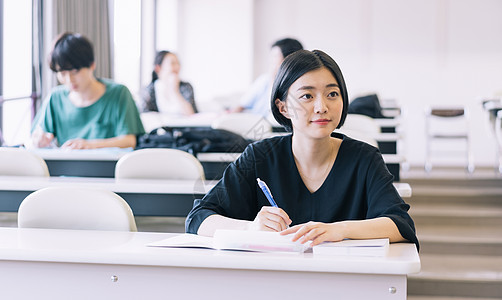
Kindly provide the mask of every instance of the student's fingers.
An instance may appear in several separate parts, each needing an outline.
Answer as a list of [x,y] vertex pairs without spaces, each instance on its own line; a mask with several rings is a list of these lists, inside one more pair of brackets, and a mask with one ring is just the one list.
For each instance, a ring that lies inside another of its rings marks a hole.
[[302,225],[297,225],[290,227],[284,230],[279,234],[283,235],[287,235],[290,234],[295,233],[300,229]]
[[[324,237],[326,232],[325,228],[317,226],[313,226],[315,227],[310,227],[308,231],[300,238],[299,237],[299,242],[303,244],[309,241],[320,243],[322,240],[323,242],[323,235]],[[312,246],[314,245],[313,243]]]
[[289,226],[292,222],[289,216],[283,209],[275,207],[264,207],[267,208],[271,212],[278,215],[283,219],[287,226]]
[[298,225],[300,226],[299,228],[294,235],[291,241],[295,241],[299,240],[301,242],[299,243],[304,243],[315,238],[326,231],[326,230],[323,225],[325,225],[323,223],[313,222],[307,222],[309,223]]
[[48,133],[44,132],[41,137],[39,147],[49,147],[54,139],[54,135],[52,133]]
[[[271,213],[271,219],[275,220],[280,223],[281,223],[281,231],[287,228],[291,223],[292,222],[288,215],[283,209],[275,207],[265,207],[261,208]],[[277,218],[278,217],[281,219],[277,220]]]
[[[289,218],[286,213],[282,210],[274,207],[262,207],[262,208],[256,217],[254,223],[258,226],[257,230],[266,230],[281,231],[287,228]],[[283,219],[287,217],[287,220]]]
[[265,223],[267,227],[269,227],[275,231],[277,231],[279,232],[287,228],[287,225],[283,218],[281,216],[274,214],[270,214],[270,213],[266,215],[266,219]]
[[51,143],[54,138],[54,136],[52,133],[48,133],[44,131],[39,127],[33,132],[32,137],[33,145],[40,148],[44,148],[50,146]]
[[61,147],[63,148],[74,149],[83,149],[85,145],[85,140],[79,139],[74,139],[66,141]]

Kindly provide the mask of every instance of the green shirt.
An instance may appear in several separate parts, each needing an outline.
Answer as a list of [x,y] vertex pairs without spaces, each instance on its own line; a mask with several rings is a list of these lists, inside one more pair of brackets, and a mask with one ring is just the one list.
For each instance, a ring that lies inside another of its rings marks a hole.
[[131,134],[137,135],[145,132],[135,103],[129,90],[123,85],[115,83],[110,80],[102,79],[97,80],[106,85],[106,90],[102,97],[90,106],[84,107],[77,107],[69,99],[69,91],[67,87],[63,85],[56,87],[52,92],[45,100],[33,123],[32,132],[38,125],[46,132],[54,134],[60,146],[68,140],[77,138],[88,139],[103,139],[121,136]]

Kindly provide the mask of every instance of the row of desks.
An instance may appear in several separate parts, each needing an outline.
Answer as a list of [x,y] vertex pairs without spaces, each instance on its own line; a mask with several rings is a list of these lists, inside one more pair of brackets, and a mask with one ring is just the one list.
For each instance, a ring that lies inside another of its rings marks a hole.
[[[127,201],[136,216],[174,216],[185,217],[192,208],[194,199],[201,198],[212,188],[216,185],[217,181],[170,180],[153,179],[127,179],[76,177],[42,177],[20,176],[0,176],[0,211],[9,212],[16,212],[23,199],[32,192],[45,187],[66,186],[99,188],[109,190],[118,194]],[[402,198],[410,197],[412,192],[409,183],[393,183]]]
[[[118,149],[110,151],[106,151],[106,149],[90,150],[77,150],[67,151],[59,149],[37,149],[33,151],[46,161],[49,169],[49,173],[53,176],[72,176],[95,177],[114,177],[115,165],[120,157],[131,151]],[[204,169],[206,179],[217,180],[221,178],[225,169],[229,164],[237,159],[240,153],[199,153],[197,157],[201,163]],[[400,181],[400,165],[403,159],[400,155],[394,154],[383,154],[383,157],[389,170],[394,176],[395,181]]]

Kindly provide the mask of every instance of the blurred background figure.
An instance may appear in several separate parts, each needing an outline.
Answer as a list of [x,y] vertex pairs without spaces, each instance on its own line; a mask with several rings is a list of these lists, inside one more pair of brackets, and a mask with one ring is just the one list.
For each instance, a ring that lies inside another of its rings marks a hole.
[[195,103],[193,87],[190,83],[180,80],[179,74],[180,70],[180,64],[178,58],[174,53],[167,51],[161,51],[157,53],[154,62],[154,69],[152,73],[152,82],[141,92],[141,101],[140,108],[141,112],[147,112],[152,111],[177,115],[191,115],[198,112]]
[[244,111],[261,115],[266,117],[271,113],[270,102],[271,91],[273,82],[278,69],[285,57],[294,52],[303,49],[302,45],[298,40],[290,38],[285,38],[275,42],[271,47],[270,54],[270,63],[269,72],[261,75],[256,79],[250,88],[241,99],[240,106],[231,109],[232,112],[240,112]]
[[109,79],[97,78],[93,75],[96,68],[93,46],[87,38],[77,33],[66,32],[58,37],[49,58],[49,64],[52,71],[56,73],[60,85],[54,88],[44,101],[33,122],[30,146],[42,148],[49,147],[58,147],[76,149],[88,149],[110,147],[116,147],[127,148],[136,146],[136,135],[144,133],[144,129],[134,100],[128,88]]

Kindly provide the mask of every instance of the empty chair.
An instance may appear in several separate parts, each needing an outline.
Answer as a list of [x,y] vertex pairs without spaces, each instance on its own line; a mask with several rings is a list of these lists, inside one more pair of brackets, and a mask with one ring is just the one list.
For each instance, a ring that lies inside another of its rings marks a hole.
[[49,176],[48,168],[46,162],[42,158],[35,154],[23,148],[16,148],[0,147],[0,175],[29,176]]
[[222,129],[230,131],[240,135],[247,139],[256,140],[260,140],[264,138],[269,137],[272,132],[272,126],[263,116],[255,114],[249,113],[230,113],[228,114],[224,114],[220,116],[212,122],[211,127],[215,129]]
[[465,154],[466,170],[471,173],[474,171],[474,166],[469,142],[468,123],[467,110],[463,107],[433,107],[425,109],[426,121],[426,148],[425,169],[428,173],[432,168],[432,157],[434,153],[438,153],[440,151],[432,151],[433,143],[435,143],[442,140],[448,142],[448,146],[444,145],[443,148],[444,155],[443,156],[443,160],[454,157],[452,153],[456,152],[459,147],[456,147],[452,142],[456,140],[464,143],[463,148],[460,148]]
[[339,129],[336,129],[335,132],[339,132],[353,139],[357,140],[362,141],[375,147],[378,148],[378,143],[375,138],[371,135],[367,133],[362,131],[354,130],[343,128]]
[[496,155],[496,163],[498,171],[502,174],[502,140],[500,124],[500,118],[499,114],[502,109],[502,101],[499,97],[495,99],[489,99],[483,100],[482,104],[484,109],[488,115],[489,124],[491,131],[495,138],[496,143],[496,147],[495,151]]
[[368,116],[359,114],[347,114],[344,124],[340,129],[337,129],[334,131],[342,133],[354,139],[360,140],[378,148],[378,144],[376,140],[376,136],[380,134],[381,130],[379,124],[372,118]]
[[202,165],[196,157],[184,151],[176,149],[158,148],[152,148],[150,149],[142,149],[131,152],[121,157],[118,161],[115,168],[115,178],[120,179],[158,179],[201,180],[205,179],[204,171]]
[[498,166],[498,170],[502,175],[502,108],[498,110],[496,119],[495,124],[495,133],[497,144],[497,154]]
[[18,227],[23,228],[40,228],[63,229],[129,231],[137,231],[135,220],[131,209],[125,200],[113,192],[105,190],[85,188],[59,187],[49,187],[34,192],[27,196],[20,205],[18,212]]
[[342,131],[347,130],[363,132],[374,137],[381,133],[380,125],[372,118],[368,116],[359,114],[347,114],[344,124],[341,128]]

